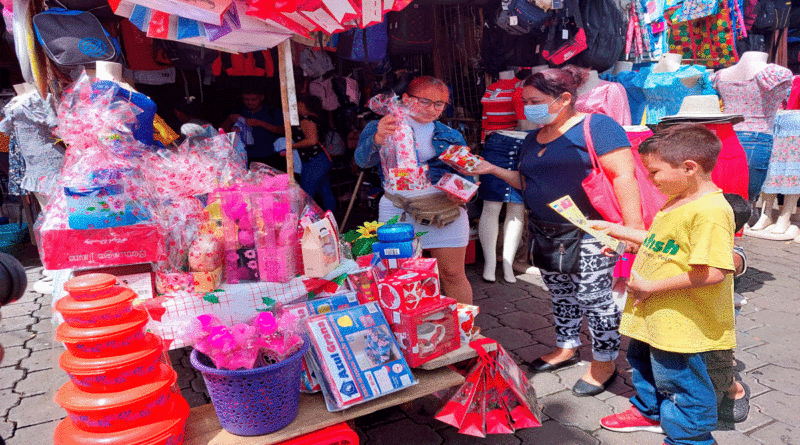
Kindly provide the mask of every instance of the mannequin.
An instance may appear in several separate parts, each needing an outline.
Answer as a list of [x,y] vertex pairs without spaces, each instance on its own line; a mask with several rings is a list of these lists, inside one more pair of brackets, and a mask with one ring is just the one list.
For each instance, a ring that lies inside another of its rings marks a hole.
[[613,69],[612,74],[615,75],[619,74],[621,72],[627,71],[631,71],[633,67],[633,62],[627,61],[617,61],[614,66]]
[[672,53],[665,53],[661,55],[658,61],[652,69],[652,72],[656,73],[673,72],[677,71],[680,68],[682,57],[680,54]]
[[[751,176],[761,174],[751,186],[750,199],[755,201],[761,189],[761,185],[768,182],[764,175],[765,167],[769,165],[769,152],[772,146],[771,138],[775,137],[775,144],[785,145],[780,123],[784,119],[790,119],[791,115],[782,115],[779,121],[776,112],[791,87],[792,73],[787,69],[768,63],[768,54],[764,52],[749,51],[742,54],[739,61],[734,65],[718,72],[712,81],[721,93],[726,109],[740,107],[742,112],[747,118],[746,122],[735,127],[738,132],[759,132],[770,141],[766,144],[754,145],[749,157]],[[785,196],[784,204],[778,217],[774,220],[772,215],[777,193],[785,192],[780,187],[774,190],[766,186],[761,196],[763,205],[759,219],[753,226],[745,229],[747,235],[766,239],[783,240],[792,239],[800,234],[800,228],[791,224],[790,219],[796,209],[799,194],[794,194],[790,189]],[[735,90],[742,88],[742,83],[753,82],[760,92],[759,101],[761,108],[756,110],[748,103],[741,104],[734,101]],[[748,145],[747,135],[752,133],[739,134],[744,146]],[[765,84],[764,78],[774,79],[775,84]]]
[[578,96],[585,94],[589,92],[593,89],[599,85],[600,81],[598,72],[595,70],[590,70],[587,78],[582,85],[578,88],[577,92]]
[[[679,70],[681,66],[682,56],[681,54],[671,53],[663,53],[658,62],[653,66],[652,71],[654,73],[658,73],[675,72]],[[694,87],[701,76],[689,76],[691,77],[682,78],[681,82],[688,88]]]
[[[507,202],[505,222],[503,230],[502,255],[503,272],[505,281],[512,283],[516,282],[513,266],[514,258],[521,240],[524,217],[524,206],[518,191],[514,191],[505,184],[498,186],[492,178],[483,178],[479,190],[479,195],[483,200],[483,209],[479,222],[479,239],[482,247],[484,258],[484,264],[483,279],[488,282],[496,282],[495,276],[497,264],[497,242],[499,234],[499,222],[503,204]],[[490,162],[501,161],[511,167],[519,160],[519,148],[526,133],[504,130],[498,130],[487,138],[487,142],[484,149],[484,156],[490,158]],[[515,80],[515,74],[513,70],[508,70],[499,73],[499,82],[510,82]]]
[[781,240],[789,240],[800,236],[800,227],[791,223],[791,217],[795,212],[800,194],[784,195],[784,204],[778,217],[773,224],[772,214],[777,194],[763,194],[762,199],[763,205],[761,214],[757,222],[750,228],[745,228],[744,234],[751,236],[764,239]]
[[759,72],[767,67],[768,54],[764,52],[749,51],[742,54],[739,61],[734,65],[719,72],[719,80],[726,81],[742,81],[751,79]]

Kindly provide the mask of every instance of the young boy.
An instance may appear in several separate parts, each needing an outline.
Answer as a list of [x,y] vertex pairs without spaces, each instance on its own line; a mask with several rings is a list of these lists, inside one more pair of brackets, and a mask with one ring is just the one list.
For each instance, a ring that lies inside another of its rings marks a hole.
[[628,285],[628,297],[619,332],[631,338],[627,355],[632,371],[632,380],[637,393],[631,400],[633,407],[622,413],[602,418],[601,425],[609,430],[628,432],[644,430],[666,434],[665,444],[692,444],[709,445],[715,443],[711,433],[717,425],[717,396],[703,356],[710,351],[730,350],[735,347],[733,292],[733,255],[734,220],[731,208],[710,177],[722,144],[716,135],[701,125],[685,124],[669,127],[642,143],[639,152],[652,180],[660,191],[670,198],[655,218],[648,232],[607,223],[603,224],[611,235],[640,246]]

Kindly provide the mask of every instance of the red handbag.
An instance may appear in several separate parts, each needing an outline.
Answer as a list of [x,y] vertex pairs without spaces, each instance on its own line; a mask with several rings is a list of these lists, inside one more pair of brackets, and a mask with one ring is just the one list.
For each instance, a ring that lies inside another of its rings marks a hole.
[[[592,171],[582,182],[582,186],[594,207],[606,221],[617,223],[623,223],[621,211],[614,189],[612,181],[601,167],[598,156],[595,150],[590,129],[591,114],[586,116],[583,123],[586,148],[589,153],[592,164]],[[668,197],[660,192],[649,179],[649,174],[638,156],[633,156],[635,169],[635,177],[639,187],[641,202],[642,218],[646,229],[650,226],[654,217],[667,201]]]

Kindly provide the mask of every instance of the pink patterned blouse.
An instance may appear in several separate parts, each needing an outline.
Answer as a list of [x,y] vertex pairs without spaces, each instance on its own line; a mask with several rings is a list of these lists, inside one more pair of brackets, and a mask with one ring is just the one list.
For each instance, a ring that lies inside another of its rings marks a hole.
[[631,125],[631,114],[626,91],[623,85],[619,83],[600,80],[598,84],[591,90],[577,97],[575,108],[578,112],[591,113],[601,113],[609,116],[621,125]]
[[771,134],[773,121],[775,114],[789,94],[792,85],[793,75],[789,69],[775,64],[770,64],[749,80],[719,80],[719,72],[710,75],[710,81],[721,97],[725,113],[741,114],[745,117],[745,121],[734,126],[735,131],[750,131]]

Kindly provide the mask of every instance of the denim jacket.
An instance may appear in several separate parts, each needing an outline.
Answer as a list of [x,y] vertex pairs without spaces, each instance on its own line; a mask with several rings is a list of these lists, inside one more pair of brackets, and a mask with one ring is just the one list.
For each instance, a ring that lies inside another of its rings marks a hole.
[[[457,173],[450,167],[438,158],[450,145],[466,145],[466,142],[461,133],[438,121],[435,121],[432,139],[432,145],[435,150],[437,157],[431,159],[426,162],[429,168],[431,182],[435,184],[442,176],[446,172]],[[357,164],[363,168],[369,168],[380,164],[380,157],[378,151],[378,146],[373,143],[373,138],[377,131],[378,121],[372,121],[365,127],[360,136],[358,144],[354,154],[354,158]],[[383,181],[383,171],[379,168],[379,174]],[[470,176],[465,178],[470,181],[474,179]]]

